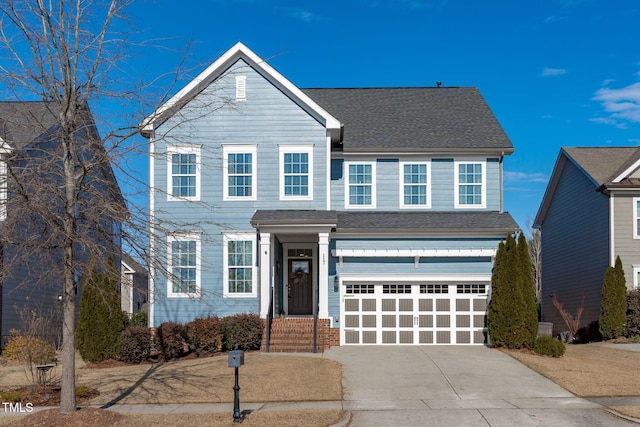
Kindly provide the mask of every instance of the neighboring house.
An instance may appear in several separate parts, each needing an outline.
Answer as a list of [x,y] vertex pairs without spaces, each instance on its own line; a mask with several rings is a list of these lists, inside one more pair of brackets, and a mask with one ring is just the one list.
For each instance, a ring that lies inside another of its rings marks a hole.
[[186,322],[200,316],[254,312],[267,319],[274,315],[271,338],[296,340],[317,315],[321,348],[337,344],[481,344],[487,342],[485,321],[493,259],[499,242],[519,228],[510,215],[502,210],[502,161],[514,148],[476,87],[327,89],[300,89],[239,42],[143,122],[142,134],[150,139],[151,257],[164,257],[165,265],[150,269],[150,325],[155,327],[166,321]]
[[568,329],[552,302],[553,295],[574,317],[579,307],[583,306],[581,326],[586,327],[599,319],[602,284],[607,266],[614,266],[617,255],[621,257],[628,289],[639,287],[640,270],[640,147],[586,147],[561,149],[535,221],[535,227],[541,229],[542,279],[542,316],[544,321],[553,322],[555,333]]
[[[65,234],[56,209],[63,210],[61,149],[58,115],[54,102],[0,102],[0,260],[1,264],[0,301],[0,341],[4,342],[12,329],[24,331],[25,326],[38,327],[37,333],[55,341],[61,337],[61,324],[63,277],[62,243]],[[88,106],[80,107],[78,129],[75,134],[78,150],[76,154],[84,167],[77,170],[77,177],[82,180],[84,191],[75,199],[77,231],[85,238],[75,246],[77,263],[74,267],[77,281],[81,286],[84,268],[89,252],[100,252],[106,258],[110,252],[119,260],[120,246],[120,223],[127,211],[117,183],[110,166],[104,161],[106,154]],[[81,289],[76,290],[78,301]]]
[[147,311],[148,281],[148,274],[146,269],[129,255],[123,253],[121,261],[120,282],[120,287],[122,306],[122,310],[130,316],[134,313],[140,311]]

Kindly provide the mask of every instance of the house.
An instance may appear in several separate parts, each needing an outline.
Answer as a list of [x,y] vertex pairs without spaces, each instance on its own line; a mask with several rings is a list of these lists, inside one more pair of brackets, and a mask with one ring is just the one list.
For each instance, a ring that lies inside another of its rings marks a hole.
[[[0,102],[0,261],[1,265],[0,320],[0,341],[4,342],[13,328],[57,343],[61,336],[63,269],[62,245],[65,234],[61,219],[64,205],[60,131],[58,106],[53,102]],[[119,259],[120,247],[120,224],[126,213],[126,207],[114,175],[106,159],[106,154],[89,107],[80,106],[78,128],[75,134],[78,163],[83,166],[76,171],[83,190],[75,197],[76,231],[84,238],[75,245],[77,296],[79,300],[85,264],[91,252],[106,257],[110,253]]]
[[150,269],[150,324],[153,328],[166,321],[186,322],[201,316],[254,312],[266,319],[267,347],[291,350],[309,350],[309,333],[317,326],[316,347],[364,344],[482,344],[486,342],[485,318],[493,260],[499,242],[519,228],[510,215],[502,210],[502,161],[514,151],[511,143],[476,87],[324,89],[300,89],[241,43],[236,44],[142,123],[142,134],[149,138],[150,168],[151,255],[163,259],[163,264]]
[[132,257],[128,254],[122,253],[121,261],[120,278],[121,306],[122,310],[130,316],[134,313],[147,310],[148,280],[148,274],[146,269]]
[[544,321],[553,322],[555,332],[566,330],[565,324],[552,302],[553,295],[574,317],[579,307],[583,307],[581,326],[586,327],[599,319],[602,284],[607,267],[614,265],[617,256],[621,257],[628,289],[639,287],[640,261],[640,147],[565,147],[560,150],[547,188],[535,220],[535,227],[541,229],[542,277],[542,316]]

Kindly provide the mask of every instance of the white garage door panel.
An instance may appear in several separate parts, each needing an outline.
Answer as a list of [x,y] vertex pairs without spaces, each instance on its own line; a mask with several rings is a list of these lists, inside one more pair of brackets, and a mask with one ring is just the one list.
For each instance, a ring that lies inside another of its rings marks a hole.
[[485,344],[485,325],[488,284],[384,284],[346,283],[343,301],[342,343],[346,345],[371,344]]

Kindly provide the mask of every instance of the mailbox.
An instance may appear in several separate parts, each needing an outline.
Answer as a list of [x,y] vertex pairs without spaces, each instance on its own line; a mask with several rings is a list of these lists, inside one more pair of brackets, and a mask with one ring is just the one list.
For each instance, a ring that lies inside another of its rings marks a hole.
[[238,368],[244,364],[244,351],[240,350],[233,350],[228,352],[228,367]]

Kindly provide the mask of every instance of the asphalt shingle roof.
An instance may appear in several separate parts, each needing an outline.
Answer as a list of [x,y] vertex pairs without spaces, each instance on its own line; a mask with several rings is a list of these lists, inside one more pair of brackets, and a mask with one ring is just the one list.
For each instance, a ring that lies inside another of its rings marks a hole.
[[382,211],[378,212],[357,212],[310,210],[257,210],[250,221],[254,225],[317,224],[335,224],[337,232],[345,232],[363,230],[384,230],[389,231],[412,230],[451,230],[455,229],[482,230],[502,230],[513,231],[517,230],[518,226],[509,213],[489,212],[484,211],[472,212],[409,212]]
[[347,152],[424,151],[469,151],[488,149],[499,149],[511,154],[514,147],[477,88],[473,87],[425,87],[420,88],[402,88],[302,89],[306,94],[344,124],[343,150]]
[[573,148],[564,147],[563,150],[599,184],[606,184],[621,173],[640,157],[640,147],[571,147]]
[[0,102],[0,137],[15,148],[21,148],[37,139],[42,139],[41,136],[53,128],[58,124],[58,120],[52,109],[52,103],[42,102]]

